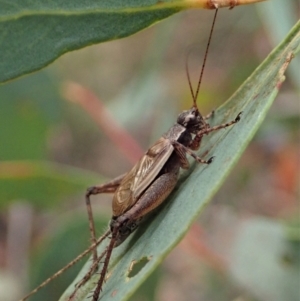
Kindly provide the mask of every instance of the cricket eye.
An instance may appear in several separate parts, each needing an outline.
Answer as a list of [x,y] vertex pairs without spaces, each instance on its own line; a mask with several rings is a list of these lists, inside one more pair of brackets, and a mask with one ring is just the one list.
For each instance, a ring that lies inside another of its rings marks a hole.
[[195,121],[195,116],[191,114],[190,114],[188,115],[187,115],[185,119],[184,124],[186,126],[192,123],[193,123],[194,119]]
[[197,118],[195,112],[191,110],[189,110],[181,113],[178,117],[177,122],[185,127],[187,127],[195,124],[197,120]]
[[186,127],[192,127],[199,123],[199,116],[196,111],[191,111],[187,114],[186,115],[184,119],[183,125]]

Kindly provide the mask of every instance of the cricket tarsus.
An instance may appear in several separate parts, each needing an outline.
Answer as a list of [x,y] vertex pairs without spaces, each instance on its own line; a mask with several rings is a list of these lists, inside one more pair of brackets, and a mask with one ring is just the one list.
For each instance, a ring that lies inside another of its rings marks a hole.
[[208,164],[211,164],[213,161],[215,157],[214,156],[212,157],[208,160]]

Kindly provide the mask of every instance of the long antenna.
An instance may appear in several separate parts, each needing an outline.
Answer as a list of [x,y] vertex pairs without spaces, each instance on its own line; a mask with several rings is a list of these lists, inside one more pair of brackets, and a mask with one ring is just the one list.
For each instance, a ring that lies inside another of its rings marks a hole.
[[195,107],[196,105],[196,100],[194,94],[194,93],[191,82],[190,73],[189,75],[188,61],[190,54],[190,50],[189,52],[186,59],[185,64],[186,73],[188,80],[189,87],[191,92],[194,104]]
[[[194,95],[193,91],[192,94],[194,102],[195,107],[196,105],[196,100],[198,96],[201,83],[204,71],[204,69],[206,62],[208,54],[209,47],[211,42],[212,36],[213,31],[217,15],[218,11],[218,10],[217,6],[216,9],[213,20],[212,26],[210,32],[209,39],[206,48],[206,50],[203,62],[199,79],[195,95]],[[190,82],[190,78],[188,74],[188,76],[189,84],[192,91],[191,83]],[[187,70],[188,72],[188,67]],[[186,65],[187,67],[187,64]]]

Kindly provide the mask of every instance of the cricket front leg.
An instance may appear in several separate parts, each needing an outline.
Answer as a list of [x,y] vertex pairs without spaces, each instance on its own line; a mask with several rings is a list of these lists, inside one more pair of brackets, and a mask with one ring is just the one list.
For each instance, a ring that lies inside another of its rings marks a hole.
[[112,231],[112,234],[110,242],[106,250],[106,254],[101,272],[100,273],[100,278],[98,282],[95,290],[93,293],[92,300],[94,301],[98,301],[100,293],[102,289],[103,284],[105,281],[105,279],[109,263],[112,252],[113,249],[116,242],[119,229],[117,225]]
[[[108,182],[98,186],[93,186],[87,189],[87,191],[85,197],[88,216],[89,222],[89,227],[91,235],[91,240],[92,244],[96,244],[96,238],[95,225],[92,210],[90,199],[91,194],[92,195],[96,195],[102,193],[114,193],[119,186],[121,182],[125,175],[126,174],[123,174]],[[97,260],[97,251],[96,247],[93,251],[93,262],[95,263]]]
[[242,112],[240,112],[235,119],[227,123],[221,124],[213,127],[209,127],[202,130],[197,133],[189,147],[192,149],[199,149],[201,141],[204,135],[206,135],[210,133],[211,132],[224,128],[228,127],[240,121],[241,116]]
[[210,113],[203,117],[204,120],[211,119],[209,118],[214,117],[215,111],[216,110],[212,110]]

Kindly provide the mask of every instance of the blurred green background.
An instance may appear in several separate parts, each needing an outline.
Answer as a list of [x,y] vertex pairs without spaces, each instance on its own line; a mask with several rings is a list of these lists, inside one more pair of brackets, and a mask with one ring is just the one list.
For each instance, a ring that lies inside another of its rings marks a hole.
[[[127,171],[149,145],[174,123],[177,114],[191,105],[191,98],[184,67],[188,52],[191,77],[195,85],[200,71],[213,13],[202,10],[191,10],[176,15],[130,37],[85,48],[65,55],[43,70],[0,86],[0,301],[16,300],[67,263],[89,245],[89,235],[84,198],[86,188]],[[286,79],[274,104],[262,127],[223,186],[186,237],[130,300],[195,300],[210,301],[299,300],[299,200],[299,78],[296,74],[296,60],[289,68]],[[287,33],[298,18],[297,1],[282,2],[274,0],[272,4],[261,4],[220,11],[215,30],[199,98],[199,106],[204,114],[221,105],[241,84]],[[78,264],[30,300],[56,300],[81,268]],[[93,197],[98,234],[106,228],[111,212],[111,195]],[[135,139],[136,147],[128,156],[128,142]],[[124,140],[123,144],[116,145],[116,140]]]

